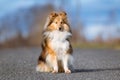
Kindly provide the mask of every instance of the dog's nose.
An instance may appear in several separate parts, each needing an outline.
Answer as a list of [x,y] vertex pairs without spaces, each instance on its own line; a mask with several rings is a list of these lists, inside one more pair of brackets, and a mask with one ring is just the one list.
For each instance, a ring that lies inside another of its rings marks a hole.
[[63,27],[62,29],[60,26],[59,31],[63,31]]
[[59,30],[61,31],[62,29],[60,26]]

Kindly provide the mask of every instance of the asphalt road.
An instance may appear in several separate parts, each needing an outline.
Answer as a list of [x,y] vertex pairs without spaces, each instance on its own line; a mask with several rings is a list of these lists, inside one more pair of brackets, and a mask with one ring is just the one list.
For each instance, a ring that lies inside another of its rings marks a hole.
[[0,80],[120,80],[120,50],[114,50],[106,49],[108,50],[102,49],[95,49],[97,50],[91,49],[74,49],[74,65],[75,71],[70,74],[60,73],[55,74],[49,73],[44,73],[36,72],[35,70],[37,62],[37,59],[40,53],[40,48],[18,48],[16,49],[8,49],[0,50]]

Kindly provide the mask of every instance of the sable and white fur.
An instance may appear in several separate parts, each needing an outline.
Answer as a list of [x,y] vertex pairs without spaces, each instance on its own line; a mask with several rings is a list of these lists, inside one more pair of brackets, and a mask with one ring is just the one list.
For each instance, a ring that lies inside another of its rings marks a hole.
[[[51,20],[51,19],[50,17],[50,23],[47,22],[47,24],[44,29],[43,36],[42,47],[42,51],[40,55],[38,60],[38,64],[36,68],[37,71],[44,72],[54,72],[52,73],[60,72],[71,73],[70,67],[68,66],[72,65],[72,59],[73,61],[72,52],[72,47],[70,41],[71,40],[69,40],[72,35],[70,28],[70,27],[67,22],[64,22],[64,18],[60,15],[59,14],[53,17],[55,18]],[[66,13],[65,16],[67,16]],[[55,14],[57,14],[56,12]]]

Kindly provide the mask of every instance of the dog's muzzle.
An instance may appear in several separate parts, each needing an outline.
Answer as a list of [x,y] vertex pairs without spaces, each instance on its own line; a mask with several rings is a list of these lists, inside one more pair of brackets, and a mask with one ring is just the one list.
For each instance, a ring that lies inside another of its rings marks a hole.
[[62,31],[65,30],[61,27],[60,26],[59,31]]

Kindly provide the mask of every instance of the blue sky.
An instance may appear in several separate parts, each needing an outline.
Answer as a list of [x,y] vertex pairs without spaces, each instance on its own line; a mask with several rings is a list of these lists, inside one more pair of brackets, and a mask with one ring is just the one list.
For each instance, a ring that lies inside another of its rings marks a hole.
[[[94,23],[92,24],[99,23],[103,23],[107,21],[108,21],[110,12],[114,10],[115,12],[116,17],[115,15],[115,17],[116,23],[120,22],[120,5],[119,7],[120,0],[68,0],[64,1],[67,3],[61,4],[60,5],[61,1],[59,0],[60,1],[56,0],[53,0],[52,2],[48,0],[0,0],[0,13],[1,11],[0,15],[5,15],[3,14],[9,13],[18,9],[22,7],[29,7],[36,4],[44,5],[48,3],[50,3],[56,7],[57,9],[59,6],[63,6],[61,7],[66,8],[64,9],[70,13],[68,14],[71,14],[75,16],[73,17],[78,16],[76,17],[82,19],[82,20],[85,24],[89,24],[87,23],[91,24]],[[78,13],[74,13],[76,12],[76,8]],[[81,17],[78,17],[79,16]]]
[[95,22],[99,22],[103,23],[109,20],[110,16],[110,12],[115,11],[114,14],[115,12],[115,18],[117,23],[120,22],[120,5],[119,7],[120,0],[81,0],[82,4],[81,2],[82,7],[81,5],[82,9],[81,7],[82,11],[81,9],[81,16],[83,20],[86,20],[84,21],[90,23]]

